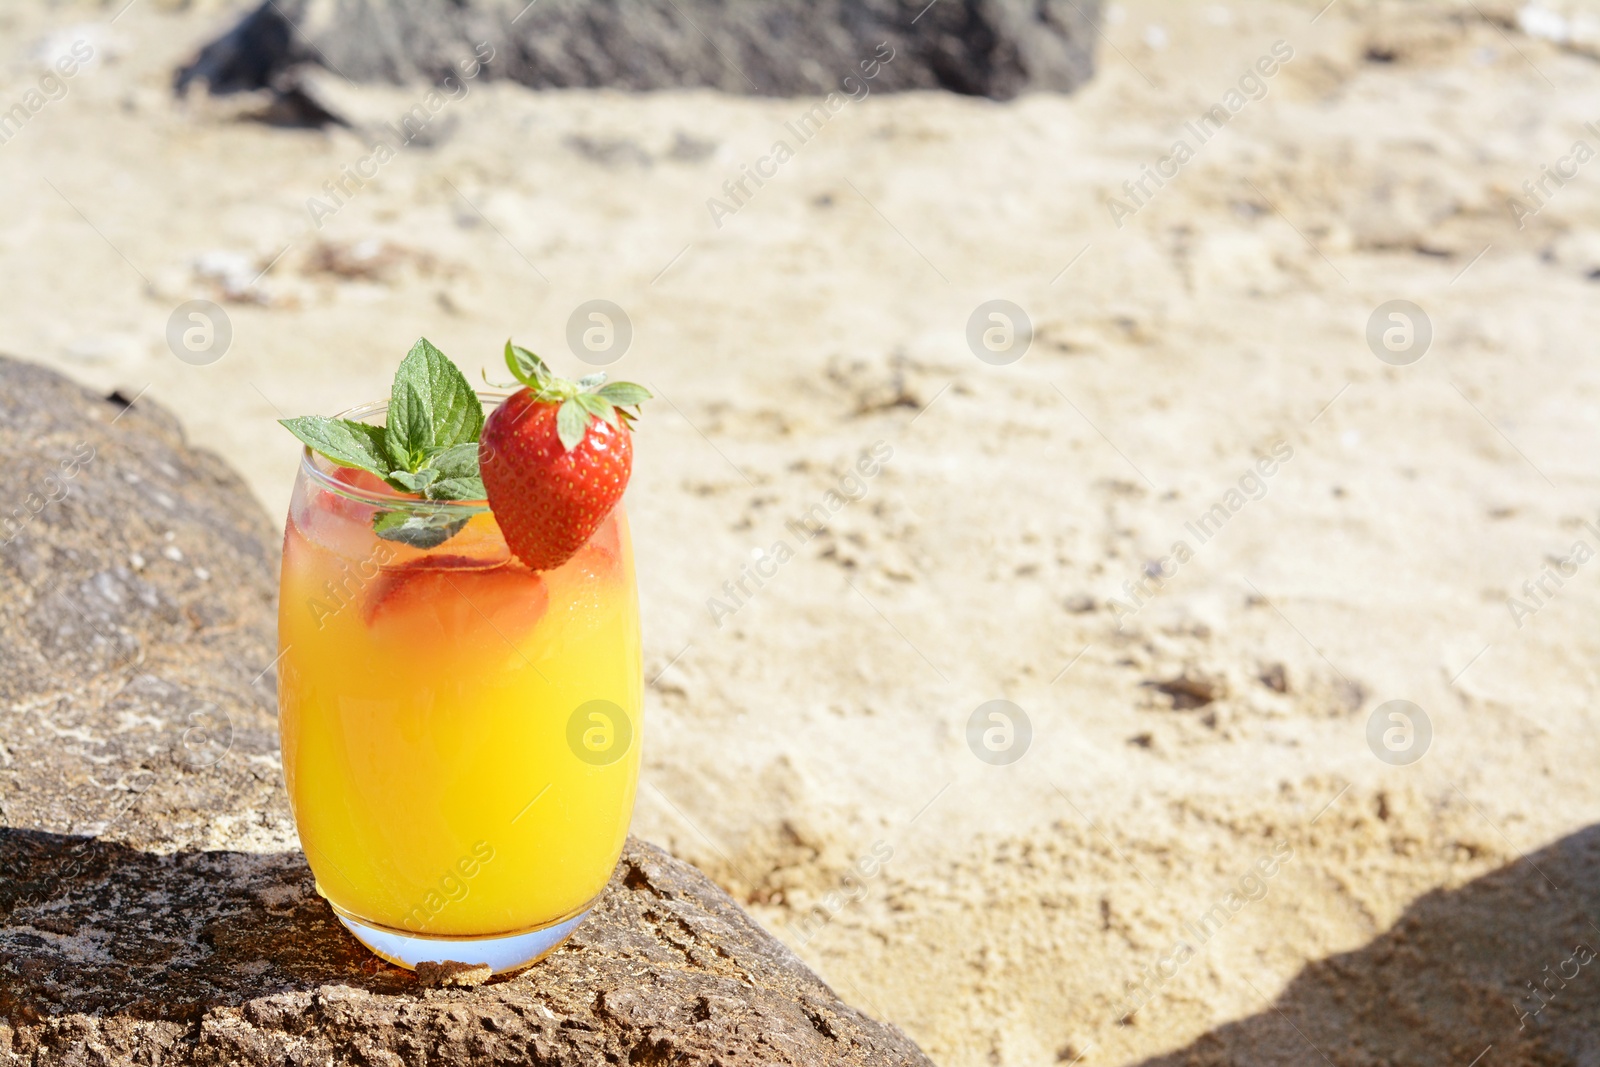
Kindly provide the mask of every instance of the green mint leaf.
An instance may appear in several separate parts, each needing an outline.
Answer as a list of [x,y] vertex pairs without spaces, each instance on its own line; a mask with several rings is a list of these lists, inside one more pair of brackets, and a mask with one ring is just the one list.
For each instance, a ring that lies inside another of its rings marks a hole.
[[466,477],[442,479],[430,485],[425,492],[430,500],[454,501],[473,501],[485,499],[487,495],[486,488],[479,477]]
[[394,471],[390,473],[389,478],[392,483],[396,483],[407,491],[419,495],[440,477],[440,471],[429,467],[418,472]]
[[634,383],[626,382],[613,382],[602,387],[597,394],[619,407],[635,406],[654,397],[648,389]]
[[442,544],[465,526],[467,518],[453,519],[446,513],[420,513],[400,511],[379,512],[373,519],[373,532],[382,539],[399,542],[421,549],[430,549]]
[[441,480],[469,477],[477,477],[479,473],[479,445],[476,441],[457,444],[434,453],[428,457],[427,466],[436,469],[439,473]]
[[427,457],[438,449],[478,440],[485,419],[482,408],[469,381],[442,352],[425,339],[420,339],[403,360],[395,376],[388,416],[388,453],[396,465],[414,473]]
[[[485,420],[482,404],[465,376],[442,352],[425,339],[420,339],[401,363],[393,381],[386,427],[345,420],[314,417],[281,420],[283,425],[310,448],[338,465],[365,470],[383,479],[393,489],[440,501],[479,501],[487,496],[479,474],[478,442]],[[372,523],[378,537],[422,548],[434,548],[461,530],[476,509],[420,510],[414,508],[378,512]],[[532,368],[547,378],[550,372],[529,352]]]
[[508,368],[517,380],[530,387],[539,387],[552,377],[550,370],[541,358],[530,350],[513,344],[509,339],[505,347],[505,357]]
[[442,449],[463,444],[477,444],[485,421],[483,406],[470,382],[454,363],[441,353],[437,353],[442,365],[433,381],[432,405],[435,425],[435,444]]
[[591,415],[583,406],[577,397],[562,402],[558,410],[557,421],[558,436],[565,451],[570,451],[582,441],[587,431]]
[[350,420],[334,419],[318,416],[279,420],[281,424],[314,451],[339,465],[364,470],[385,478],[389,467],[386,457],[384,428]]
[[392,391],[386,419],[386,441],[389,457],[394,467],[409,471],[418,467],[422,456],[432,445],[432,420],[426,397],[414,381],[402,379],[397,375]]

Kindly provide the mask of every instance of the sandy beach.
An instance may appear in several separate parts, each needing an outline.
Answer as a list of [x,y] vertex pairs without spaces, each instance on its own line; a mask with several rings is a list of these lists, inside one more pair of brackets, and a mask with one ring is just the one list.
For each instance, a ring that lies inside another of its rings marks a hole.
[[[1095,79],[1073,96],[1033,95],[1005,104],[944,94],[864,95],[795,135],[814,101],[468,85],[391,158],[374,160],[376,134],[415,107],[424,91],[317,82],[352,128],[295,131],[250,120],[251,101],[172,98],[171,72],[236,17],[238,5],[137,0],[130,6],[31,2],[0,11],[0,112],[39,89],[45,101],[0,144],[0,350],[176,412],[193,442],[225,456],[275,517],[286,509],[298,452],[278,417],[337,411],[384,395],[394,364],[419,335],[491,377],[508,334],[575,373],[568,322],[587,301],[608,300],[624,311],[632,339],[609,371],[652,388],[628,495],[645,625],[648,726],[635,832],[704,868],[841,993],[948,1065],[1137,1064],[1264,1012],[1307,965],[1370,945],[1427,893],[1454,891],[1594,823],[1600,550],[1600,364],[1594,357],[1600,260],[1600,75],[1579,9],[1487,3],[1119,3],[1108,9]],[[215,362],[180,361],[166,341],[175,308],[199,298],[225,309],[232,341]],[[1534,973],[1506,972],[1500,993],[1436,1019],[1518,1048],[1517,994]],[[971,341],[974,312],[1000,299],[1025,312],[1032,342],[1010,363]],[[274,852],[298,846],[219,821],[213,847]],[[1001,699],[1022,710],[1004,744],[986,746],[980,706]],[[81,41],[92,51],[56,97],[46,66]],[[1366,1038],[1404,1044],[1415,1020],[1377,1015]],[[764,159],[772,176],[735,201],[725,187]]]

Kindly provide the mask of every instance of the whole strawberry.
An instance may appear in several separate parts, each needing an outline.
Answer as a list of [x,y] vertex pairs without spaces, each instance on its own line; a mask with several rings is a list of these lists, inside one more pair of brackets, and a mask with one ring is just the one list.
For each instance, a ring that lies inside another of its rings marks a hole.
[[489,416],[479,442],[480,471],[490,506],[510,549],[524,564],[537,571],[553,570],[566,562],[584,546],[621,497],[631,474],[632,446],[629,427],[634,415],[624,410],[652,397],[647,389],[627,382],[604,384],[606,376],[598,373],[575,382],[555,377],[538,356],[507,341],[506,364],[524,386]]

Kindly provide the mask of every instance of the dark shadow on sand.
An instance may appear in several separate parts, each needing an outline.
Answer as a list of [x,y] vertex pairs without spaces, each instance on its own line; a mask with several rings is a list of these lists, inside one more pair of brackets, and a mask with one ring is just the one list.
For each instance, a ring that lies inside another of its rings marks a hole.
[[1276,1000],[1248,1018],[1216,1028],[1183,1050],[1145,1061],[1142,1067],[1249,1067],[1328,1064],[1339,1067],[1481,1067],[1593,1067],[1600,1064],[1600,944],[1600,827],[1598,823],[1455,890],[1437,890],[1417,900],[1391,929],[1362,948],[1307,965]]

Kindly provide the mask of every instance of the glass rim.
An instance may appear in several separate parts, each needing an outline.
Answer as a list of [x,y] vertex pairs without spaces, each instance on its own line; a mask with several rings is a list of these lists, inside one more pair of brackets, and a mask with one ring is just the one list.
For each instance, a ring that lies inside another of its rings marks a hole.
[[[434,501],[401,492],[386,485],[383,491],[369,490],[340,481],[330,472],[345,468],[331,460],[321,456],[308,446],[302,446],[301,472],[321,489],[340,497],[391,511],[410,511],[429,514],[477,514],[491,510],[487,499],[448,501]],[[333,418],[362,421],[388,409],[391,401],[386,399],[358,405],[336,414]],[[474,390],[487,413],[514,394],[509,389]],[[319,458],[331,469],[323,470],[317,462]]]

